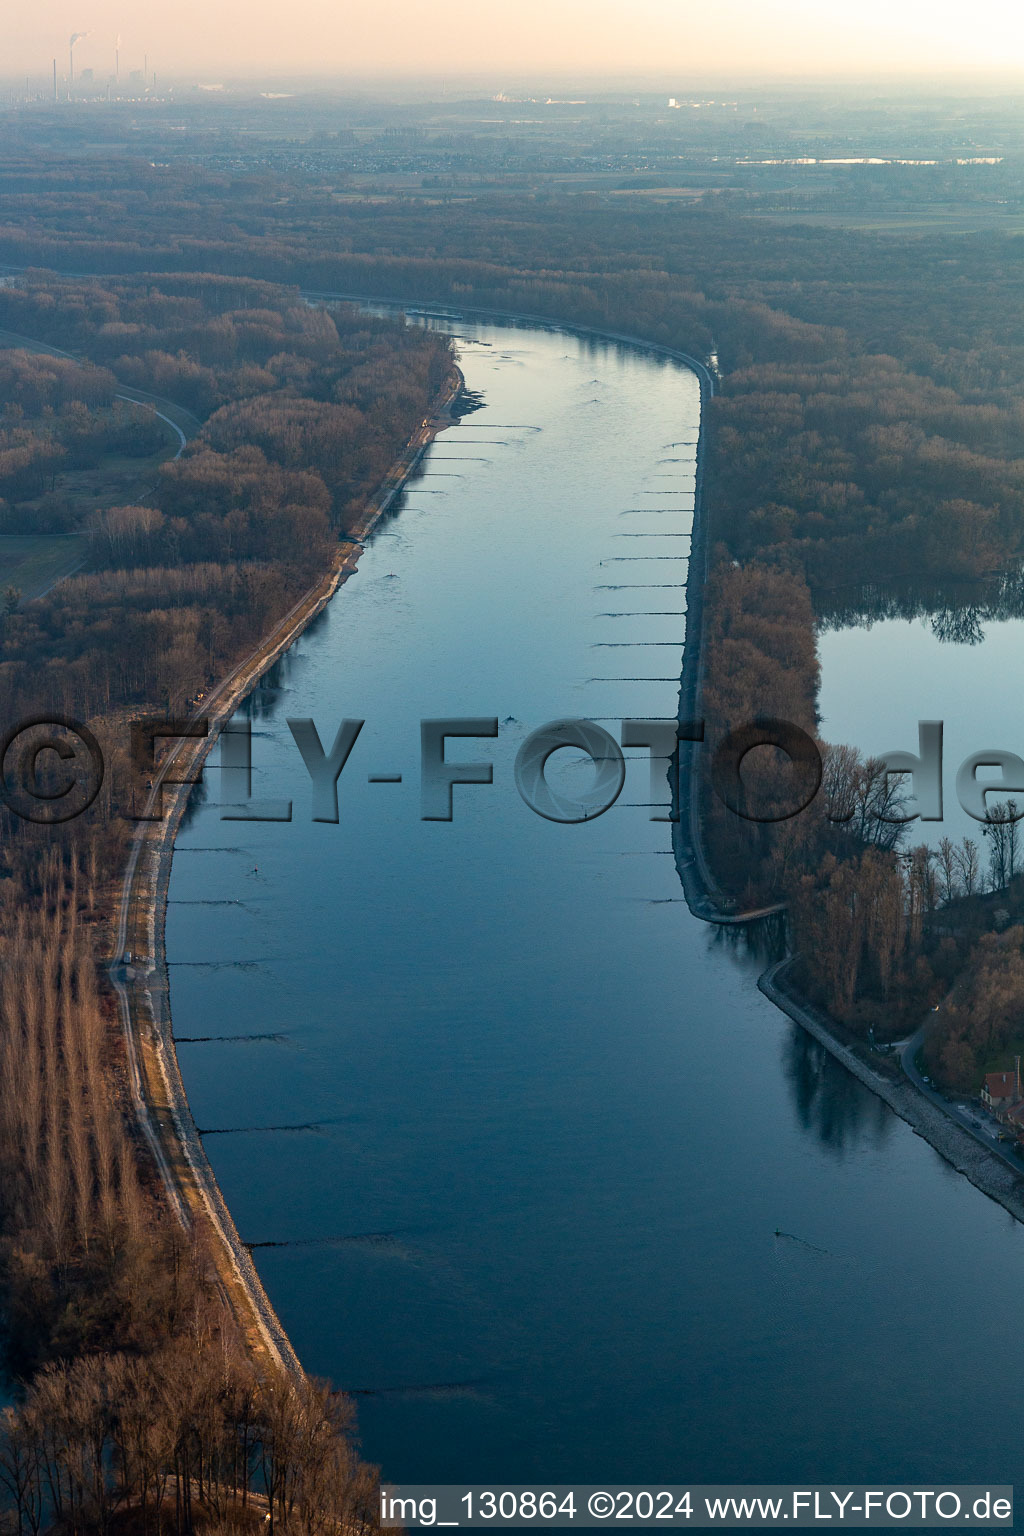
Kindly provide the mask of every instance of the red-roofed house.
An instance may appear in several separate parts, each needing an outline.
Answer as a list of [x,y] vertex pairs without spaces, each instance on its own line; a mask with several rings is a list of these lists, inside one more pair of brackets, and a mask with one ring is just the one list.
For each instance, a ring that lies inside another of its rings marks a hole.
[[1010,1110],[1020,1099],[1019,1083],[1017,1071],[986,1073],[981,1093],[981,1100],[988,1110],[999,1118],[1004,1120]]

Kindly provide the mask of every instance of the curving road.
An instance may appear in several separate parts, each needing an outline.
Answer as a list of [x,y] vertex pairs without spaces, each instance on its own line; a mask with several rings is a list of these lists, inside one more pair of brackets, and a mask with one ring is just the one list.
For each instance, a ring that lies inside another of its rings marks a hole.
[[[201,429],[202,423],[194,414],[170,400],[143,390],[138,390],[122,385],[115,399],[138,404],[150,410],[170,427],[178,438],[178,448],[173,457],[178,458],[189,440]],[[45,342],[5,330],[0,330],[0,349],[14,349],[63,358],[80,365],[87,360]]]
[[[179,458],[189,440],[201,430],[202,423],[193,414],[174,402],[141,390],[137,390],[122,386],[115,399],[139,405],[151,411],[172,430],[179,442],[172,459]],[[14,349],[63,358],[80,365],[83,359],[43,341],[0,329],[0,349]],[[87,552],[83,549],[70,558],[61,569],[44,583],[23,594],[20,607],[41,597],[79,570],[86,564]]]
[[1024,1175],[1024,1160],[1014,1146],[1000,1141],[995,1121],[990,1131],[985,1122],[989,1117],[981,1110],[974,1114],[967,1112],[949,1100],[924,1079],[915,1061],[923,1046],[934,1021],[934,1013],[941,1010],[941,1006],[929,1014],[915,1033],[898,1047],[899,1059],[904,1072],[916,1089],[949,1118],[966,1131],[988,1152],[998,1157],[1018,1175]]

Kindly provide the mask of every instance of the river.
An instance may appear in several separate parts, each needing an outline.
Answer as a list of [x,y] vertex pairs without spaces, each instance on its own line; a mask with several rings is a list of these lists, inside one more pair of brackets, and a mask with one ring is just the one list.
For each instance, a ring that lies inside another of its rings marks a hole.
[[[256,1245],[260,1274],[306,1368],[356,1392],[364,1450],[394,1481],[1011,1481],[1023,1458],[1012,1396],[1024,1350],[1019,1323],[1023,1233],[756,991],[757,960],[689,915],[675,871],[668,823],[650,820],[647,756],[629,749],[625,790],[611,812],[578,826],[539,818],[516,794],[512,763],[528,731],[562,715],[603,720],[676,714],[700,392],[690,371],[644,352],[548,330],[453,321],[467,381],[485,405],[436,441],[398,511],[379,526],[351,580],[253,696],[253,796],[294,801],[291,823],[221,821],[214,767],[183,825],[174,858],[167,926],[172,1008],[185,1086],[241,1238]],[[493,762],[494,784],[456,787],[452,823],[419,820],[419,721],[440,716],[497,716],[499,738],[448,743],[449,759]],[[327,746],[342,716],[366,721],[341,778],[339,825],[311,822],[309,783],[284,717],[313,716]],[[564,786],[583,785],[591,768],[574,763],[557,770]]]

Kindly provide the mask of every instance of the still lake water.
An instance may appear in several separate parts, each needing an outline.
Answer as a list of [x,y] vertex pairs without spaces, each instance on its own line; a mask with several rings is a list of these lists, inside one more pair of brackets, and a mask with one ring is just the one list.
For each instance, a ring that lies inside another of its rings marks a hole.
[[[943,721],[943,821],[912,824],[905,844],[971,837],[981,846],[983,867],[988,859],[981,826],[960,807],[955,790],[957,769],[968,756],[995,747],[1024,757],[1024,720],[1015,706],[1024,691],[1024,619],[1000,615],[982,620],[969,639],[947,637],[932,616],[888,617],[819,634],[821,734],[828,741],[854,743],[865,757],[895,750],[918,752],[918,721]],[[999,782],[998,771],[980,771],[979,781]]]
[[[487,405],[437,440],[401,510],[378,530],[352,579],[254,697],[254,795],[295,801],[290,825],[220,821],[215,769],[182,830],[174,858],[167,931],[172,1006],[186,1089],[243,1240],[293,1244],[255,1252],[267,1288],[306,1368],[358,1393],[364,1450],[394,1481],[1013,1481],[1024,1460],[1012,1394],[1024,1363],[1024,1233],[756,992],[757,964],[687,913],[670,852],[670,826],[649,820],[648,763],[634,750],[620,803],[590,824],[558,827],[527,810],[513,786],[512,763],[527,730],[558,717],[674,716],[677,703],[699,390],[690,372],[638,351],[538,330],[458,323],[463,370]],[[457,788],[452,824],[419,821],[419,720],[439,716],[498,716],[499,739],[449,743],[448,758],[494,762],[494,785]],[[367,721],[341,778],[339,826],[310,822],[308,782],[285,716],[313,716],[327,745],[344,715]],[[368,784],[367,774],[400,773],[402,784]]]

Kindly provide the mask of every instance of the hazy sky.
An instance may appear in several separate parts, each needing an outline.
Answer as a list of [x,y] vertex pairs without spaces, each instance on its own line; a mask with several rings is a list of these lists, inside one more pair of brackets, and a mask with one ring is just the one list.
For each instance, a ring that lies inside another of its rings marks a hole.
[[152,70],[209,74],[261,71],[355,74],[366,72],[484,74],[497,87],[512,72],[593,75],[599,72],[655,72],[666,80],[704,75],[897,72],[901,74],[980,69],[1024,77],[1024,4],[1019,0],[758,0],[494,0],[347,0],[45,0],[7,0],[3,72],[45,72],[53,55],[64,70],[71,31],[90,31],[76,47],[76,67],[113,68],[114,37],[120,32],[122,68],[139,67],[146,52]]

